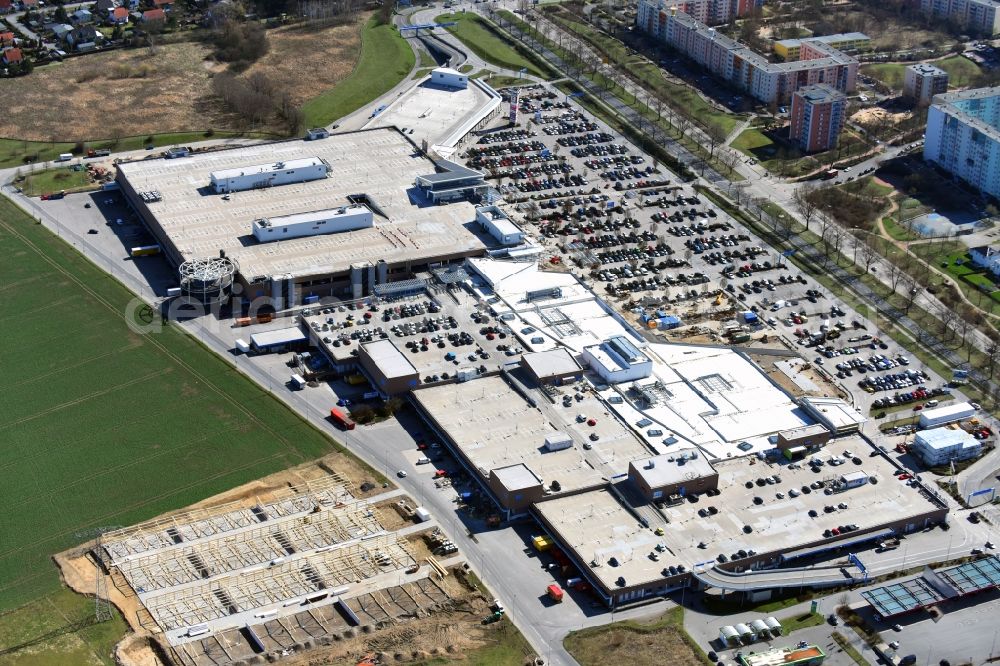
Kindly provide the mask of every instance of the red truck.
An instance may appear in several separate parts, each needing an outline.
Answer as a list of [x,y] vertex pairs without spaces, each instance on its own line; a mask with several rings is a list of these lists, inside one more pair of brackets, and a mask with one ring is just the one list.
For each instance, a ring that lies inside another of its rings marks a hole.
[[557,603],[561,603],[563,600],[564,593],[561,587],[557,584],[550,584],[546,589],[547,593],[551,600]]
[[353,430],[356,426],[355,422],[353,421],[337,408],[331,408],[330,413],[331,418],[342,430]]

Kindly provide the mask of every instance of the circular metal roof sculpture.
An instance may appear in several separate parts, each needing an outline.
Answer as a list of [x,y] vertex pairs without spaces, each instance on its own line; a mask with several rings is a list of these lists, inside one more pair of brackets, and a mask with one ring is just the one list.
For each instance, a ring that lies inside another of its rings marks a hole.
[[238,270],[238,265],[235,260],[228,257],[191,259],[179,265],[180,286],[185,295],[203,301],[211,301],[221,299],[228,291],[232,284],[235,274]]

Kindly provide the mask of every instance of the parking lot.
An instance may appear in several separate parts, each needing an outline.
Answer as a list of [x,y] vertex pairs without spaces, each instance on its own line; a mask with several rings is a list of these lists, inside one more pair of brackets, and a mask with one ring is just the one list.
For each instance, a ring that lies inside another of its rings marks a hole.
[[[513,208],[515,221],[536,232],[546,248],[545,262],[557,270],[565,265],[639,328],[675,341],[751,344],[794,349],[847,395],[862,414],[890,419],[911,414],[899,405],[922,406],[928,399],[948,399],[945,382],[872,326],[748,230],[706,200],[692,186],[678,181],[599,121],[595,121],[561,95],[538,86],[523,91],[518,101],[523,119],[515,129],[506,124],[489,131],[464,156],[470,165],[488,172]],[[660,320],[678,318],[680,326],[660,327]]]

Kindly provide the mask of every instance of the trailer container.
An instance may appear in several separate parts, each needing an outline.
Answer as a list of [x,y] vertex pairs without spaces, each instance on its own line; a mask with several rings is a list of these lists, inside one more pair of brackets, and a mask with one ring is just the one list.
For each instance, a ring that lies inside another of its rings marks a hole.
[[150,256],[158,255],[161,250],[160,245],[156,244],[151,245],[132,247],[129,254],[133,257]]
[[171,287],[166,290],[166,296],[170,298],[180,296],[182,292],[180,287]]
[[255,351],[263,353],[283,351],[287,349],[295,350],[308,345],[308,338],[297,326],[258,333],[251,335],[251,345]]
[[248,354],[252,351],[249,343],[242,339],[237,339],[235,342],[236,348],[240,353]]
[[971,418],[975,415],[976,411],[968,402],[962,402],[943,406],[932,409],[924,409],[921,414],[919,420],[919,427],[926,429],[948,424]]
[[306,381],[301,375],[297,374],[292,374],[290,380],[289,384],[293,390],[300,390],[304,389],[306,385]]
[[355,430],[356,424],[342,412],[336,408],[331,408],[330,413],[331,418],[342,430]]
[[431,516],[428,510],[423,507],[419,507],[414,510],[414,515],[419,522],[425,522],[430,520]]

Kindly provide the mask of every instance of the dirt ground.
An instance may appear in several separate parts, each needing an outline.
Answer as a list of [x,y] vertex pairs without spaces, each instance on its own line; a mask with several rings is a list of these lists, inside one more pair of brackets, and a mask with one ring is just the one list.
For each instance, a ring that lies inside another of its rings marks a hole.
[[763,354],[759,355],[751,353],[750,357],[771,380],[792,396],[797,398],[807,395],[830,396],[842,396],[842,391],[834,384],[829,381],[807,362],[802,362],[798,372],[816,384],[819,390],[807,392],[803,390],[790,378],[784,372],[774,365],[775,361],[790,360],[786,358]]
[[[81,141],[169,132],[240,129],[234,118],[222,110],[211,95],[211,76],[226,67],[214,61],[209,46],[196,42],[158,45],[153,52],[148,48],[124,49],[73,58],[37,69],[30,75],[4,81],[5,110],[1,136],[40,141]],[[247,72],[261,72],[285,87],[298,104],[337,84],[352,71],[360,48],[360,29],[368,15],[360,15],[355,23],[318,29],[294,26],[268,31],[270,51]]]
[[414,523],[412,516],[413,511],[417,505],[410,497],[394,497],[390,501],[378,504],[374,507],[379,520],[383,527],[390,531],[395,531],[404,527],[408,527]]
[[437,581],[454,599],[452,608],[418,619],[404,620],[388,627],[337,641],[328,646],[319,645],[307,652],[282,659],[281,663],[296,666],[317,666],[335,664],[355,664],[360,658],[373,653],[381,658],[381,664],[416,662],[441,657],[461,661],[469,652],[503,639],[502,634],[510,629],[506,621],[485,626],[480,623],[489,613],[489,603],[481,593],[469,589],[460,579],[460,574],[453,573]]
[[907,119],[912,115],[908,112],[892,113],[879,107],[870,107],[857,112],[850,117],[851,121],[860,125],[865,126],[876,125],[888,119],[893,124],[897,124]]
[[[497,641],[495,633],[504,631],[503,622],[483,627],[479,622],[488,615],[488,603],[483,594],[465,585],[463,571],[455,570],[438,582],[454,600],[444,611],[417,618],[405,619],[387,627],[346,637],[340,635],[328,646],[319,645],[313,650],[282,660],[298,666],[351,663],[371,652],[382,654],[384,663],[424,660],[439,656],[460,659],[467,653]],[[379,484],[364,494],[358,489],[362,482],[374,480],[357,462],[343,454],[335,453],[318,460],[253,481],[185,508],[181,512],[235,502],[255,503],[268,500],[275,492],[294,484],[327,476],[333,471],[346,480],[352,493],[358,496],[375,496],[388,490]],[[132,631],[115,647],[116,662],[125,666],[165,666],[147,614],[124,580],[117,586],[113,575],[105,578],[110,601],[122,614]],[[55,556],[64,583],[77,593],[93,596],[96,592],[97,566],[88,554],[93,541]],[[378,515],[388,529],[395,529],[410,523],[396,507],[401,498],[413,507],[413,499],[402,497],[378,504]],[[422,534],[414,534],[407,540],[410,551],[420,563],[432,554]]]

